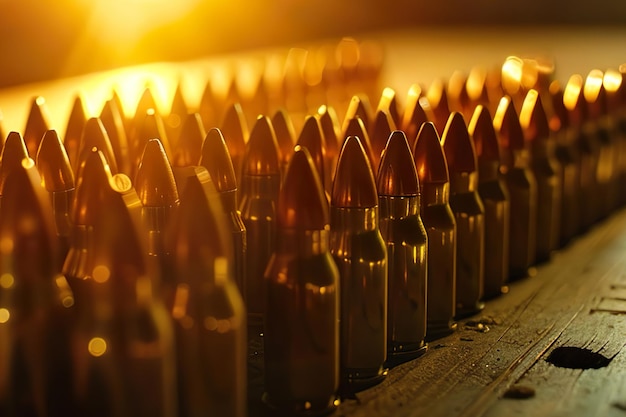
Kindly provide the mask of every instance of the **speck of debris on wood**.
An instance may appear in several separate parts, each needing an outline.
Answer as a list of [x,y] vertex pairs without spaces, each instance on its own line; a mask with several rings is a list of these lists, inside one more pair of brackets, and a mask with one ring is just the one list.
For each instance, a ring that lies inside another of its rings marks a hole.
[[523,385],[512,385],[504,394],[504,398],[515,399],[527,399],[535,396],[535,389],[531,387]]
[[464,329],[478,332],[483,333],[490,331],[490,327],[482,323],[474,321],[469,321],[464,325]]
[[474,339],[469,337],[460,337],[460,340],[462,341],[466,341],[470,342],[475,340]]

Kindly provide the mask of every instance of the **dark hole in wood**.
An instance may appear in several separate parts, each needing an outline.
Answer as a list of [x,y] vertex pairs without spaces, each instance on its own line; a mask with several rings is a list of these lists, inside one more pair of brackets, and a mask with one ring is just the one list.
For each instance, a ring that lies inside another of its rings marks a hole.
[[600,354],[587,349],[577,347],[563,346],[553,350],[547,359],[548,362],[558,367],[573,369],[598,369],[606,366],[611,362],[612,358],[608,358]]

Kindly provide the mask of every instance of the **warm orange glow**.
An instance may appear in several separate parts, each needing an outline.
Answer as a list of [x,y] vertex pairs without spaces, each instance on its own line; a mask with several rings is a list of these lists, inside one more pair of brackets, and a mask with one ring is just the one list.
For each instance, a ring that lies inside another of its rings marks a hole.
[[10,318],[10,312],[8,309],[4,308],[0,308],[0,324],[3,324],[8,322]]
[[4,289],[10,289],[14,284],[15,280],[13,275],[9,273],[5,273],[0,276],[0,286]]
[[105,339],[98,337],[94,337],[89,341],[88,346],[88,350],[91,355],[95,357],[99,357],[105,354],[107,350],[107,344]]
[[622,81],[622,74],[618,71],[610,69],[604,73],[603,84],[605,89],[609,92],[614,92],[618,91],[621,85]]
[[588,75],[585,82],[583,92],[586,101],[592,103],[596,101],[600,92],[603,82],[604,75],[601,70],[593,69]]
[[573,74],[570,78],[565,88],[563,96],[563,102],[566,108],[571,111],[575,109],[582,89],[583,83],[583,78],[578,74]]
[[92,272],[92,276],[95,282],[100,283],[104,283],[108,281],[110,277],[111,272],[110,272],[109,268],[103,265],[98,265],[96,266],[95,266]]
[[518,92],[521,86],[523,73],[523,61],[521,58],[514,56],[510,56],[505,61],[502,67],[501,79],[503,88],[507,94],[514,95]]
[[468,96],[471,100],[476,101],[480,99],[482,94],[485,87],[486,80],[487,76],[487,72],[484,68],[476,67],[470,71],[466,84],[466,89]]

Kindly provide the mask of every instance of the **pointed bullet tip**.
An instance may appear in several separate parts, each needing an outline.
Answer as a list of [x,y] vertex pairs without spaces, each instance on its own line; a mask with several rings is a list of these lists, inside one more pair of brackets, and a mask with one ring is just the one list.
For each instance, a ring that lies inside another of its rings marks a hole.
[[477,168],[476,153],[472,140],[470,138],[463,116],[457,112],[452,112],[446,125],[442,138],[443,147],[448,165],[449,172],[464,173],[468,173],[475,172]]
[[52,192],[58,192],[70,190],[74,188],[74,176],[70,162],[64,146],[55,130],[50,130],[45,133],[39,148],[36,159],[36,163],[44,185],[47,191]]
[[443,151],[436,128],[432,122],[425,122],[422,126],[418,134],[413,153],[416,167],[420,184],[433,183],[445,183],[449,182],[449,178],[447,162]]
[[204,141],[201,154],[200,165],[204,166],[209,173],[217,191],[221,193],[230,191],[237,190],[237,185],[235,173],[232,161],[222,133],[218,128],[213,128],[208,132]]
[[260,176],[271,176],[280,175],[279,150],[275,134],[269,118],[265,116],[261,116],[257,120],[250,135],[244,159],[243,173],[247,175]]
[[527,93],[522,106],[519,117],[521,126],[523,130],[526,140],[531,141],[547,139],[550,133],[549,125],[546,113],[542,104],[540,95],[536,90],[532,89]]
[[145,145],[142,157],[135,176],[135,187],[140,200],[143,206],[148,207],[167,207],[177,204],[179,197],[177,188],[171,166],[167,157],[164,149],[159,139],[151,139]]
[[512,101],[510,97],[506,96],[501,98],[494,117],[493,123],[501,144],[504,149],[517,150],[521,150],[525,148],[524,139],[524,135],[515,109]]
[[384,150],[378,171],[377,180],[378,194],[389,196],[415,196],[419,194],[419,185],[414,160],[405,134],[401,131],[393,131]]
[[486,161],[500,161],[500,150],[492,119],[488,109],[482,105],[478,105],[475,110],[468,126],[468,131],[474,143],[478,159]]
[[204,128],[199,113],[193,113],[186,116],[184,121],[182,127],[177,143],[172,160],[172,166],[178,167],[193,166],[197,166],[200,159],[202,145],[205,135]]
[[355,136],[348,136],[343,145],[337,165],[333,185],[331,199],[331,205],[335,207],[352,208],[366,208],[378,206],[378,199],[376,185],[369,160],[359,138]]

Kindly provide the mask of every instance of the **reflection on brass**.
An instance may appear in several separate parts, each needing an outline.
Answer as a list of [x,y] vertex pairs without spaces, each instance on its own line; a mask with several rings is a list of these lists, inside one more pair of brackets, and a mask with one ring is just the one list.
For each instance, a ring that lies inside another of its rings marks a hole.
[[336,396],[339,383],[339,272],[329,250],[329,219],[328,204],[313,160],[306,149],[298,145],[288,167],[277,204],[277,219],[278,225],[276,249],[266,270],[267,292],[267,306],[264,339],[265,371],[265,401],[272,407],[284,412],[318,413],[335,407],[338,403]]
[[340,271],[341,305],[341,373],[343,389],[347,391],[356,391],[380,382],[386,375],[383,366],[386,356],[387,332],[387,251],[378,226],[378,199],[374,177],[365,151],[357,137],[349,136],[345,141],[338,159],[331,197],[331,227],[330,250]]
[[420,204],[420,188],[414,161],[406,137],[402,131],[394,131],[389,137],[378,169],[377,184],[380,212],[380,230],[387,247],[388,259],[388,304],[387,363],[393,364],[413,359],[425,351],[427,296],[427,257],[428,249],[427,234],[419,214]]
[[428,240],[427,325],[426,340],[433,340],[444,336],[457,329],[454,320],[456,313],[456,222],[449,203],[450,195],[450,188],[448,168],[445,156],[434,123],[428,122],[423,124],[418,134],[413,153],[422,194],[422,201],[420,207],[422,220],[426,229]]

